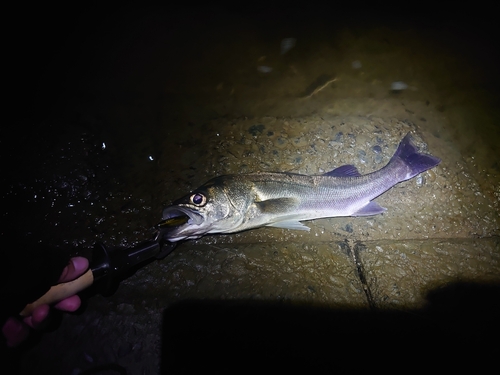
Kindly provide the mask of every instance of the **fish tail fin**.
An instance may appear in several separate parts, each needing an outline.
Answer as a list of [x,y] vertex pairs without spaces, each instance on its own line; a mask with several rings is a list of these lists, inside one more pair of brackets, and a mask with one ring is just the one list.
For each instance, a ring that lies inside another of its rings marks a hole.
[[420,153],[417,147],[413,144],[411,136],[409,132],[400,143],[396,152],[391,159],[390,163],[398,159],[403,161],[407,167],[407,172],[405,177],[403,177],[403,181],[411,178],[437,165],[442,161],[440,159],[431,155]]

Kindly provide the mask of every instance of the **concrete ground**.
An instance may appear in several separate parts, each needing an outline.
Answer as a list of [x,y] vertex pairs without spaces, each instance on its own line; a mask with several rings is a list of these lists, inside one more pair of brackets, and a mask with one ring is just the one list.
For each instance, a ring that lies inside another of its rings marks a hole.
[[[45,243],[64,246],[74,253],[86,254],[97,239],[111,246],[128,246],[151,236],[149,229],[160,220],[163,207],[216,175],[257,171],[283,171],[319,175],[343,164],[354,164],[363,175],[386,165],[404,135],[411,132],[420,150],[443,159],[437,167],[398,185],[375,200],[388,211],[373,217],[319,219],[307,223],[311,232],[264,228],[231,235],[215,235],[184,243],[164,260],[149,264],[121,283],[116,293],[108,297],[88,293],[84,308],[77,314],[64,316],[55,330],[46,333],[16,353],[19,373],[114,373],[147,374],[165,373],[285,371],[301,369],[314,373],[330,371],[367,371],[397,363],[420,371],[433,366],[448,370],[469,364],[479,350],[484,359],[498,351],[498,344],[485,344],[497,339],[500,289],[500,182],[497,89],[476,38],[465,48],[453,34],[417,23],[404,26],[374,21],[361,25],[347,22],[333,27],[324,18],[277,24],[270,18],[237,14],[178,15],[177,25],[163,26],[171,14],[163,11],[141,14],[131,28],[123,28],[124,19],[117,16],[96,51],[85,77],[75,82],[80,94],[64,103],[79,116],[56,142],[67,158],[47,157],[60,179],[73,178],[74,194],[47,195],[59,210],[39,213],[49,227],[56,225],[65,235],[58,239],[42,225],[38,234]],[[67,170],[95,175],[92,183],[81,187]],[[286,37],[294,37],[297,45],[281,56],[279,43]],[[405,82],[404,90],[391,90],[393,82]],[[196,20],[188,33],[183,19]],[[51,177],[46,186],[61,182]]]

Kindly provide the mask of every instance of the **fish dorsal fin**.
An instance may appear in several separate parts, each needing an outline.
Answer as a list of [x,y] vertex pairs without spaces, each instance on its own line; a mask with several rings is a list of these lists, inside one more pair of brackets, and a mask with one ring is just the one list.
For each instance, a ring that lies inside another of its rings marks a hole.
[[361,175],[357,169],[354,165],[344,165],[334,169],[331,171],[324,174],[325,176],[336,177],[360,177]]

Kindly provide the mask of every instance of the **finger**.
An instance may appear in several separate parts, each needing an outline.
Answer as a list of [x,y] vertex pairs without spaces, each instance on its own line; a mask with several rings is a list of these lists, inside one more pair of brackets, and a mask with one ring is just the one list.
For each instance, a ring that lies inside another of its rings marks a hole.
[[70,260],[67,266],[64,268],[60,278],[59,277],[59,282],[67,282],[75,279],[84,273],[88,269],[89,265],[88,259],[83,257],[74,257],[70,259]]
[[46,303],[35,308],[30,316],[26,317],[23,319],[24,323],[33,328],[36,329],[40,328],[43,323],[49,314],[50,310],[49,304],[48,306]]
[[13,347],[17,346],[26,339],[29,334],[29,328],[24,324],[15,318],[9,317],[5,323],[2,328],[2,332],[4,336],[9,347]]
[[81,304],[81,300],[78,295],[74,295],[72,296],[67,298],[57,303],[54,307],[57,309],[68,312],[72,312],[77,311]]

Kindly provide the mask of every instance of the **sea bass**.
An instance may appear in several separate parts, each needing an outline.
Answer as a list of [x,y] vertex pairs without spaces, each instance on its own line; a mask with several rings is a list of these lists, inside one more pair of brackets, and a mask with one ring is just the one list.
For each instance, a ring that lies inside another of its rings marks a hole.
[[347,216],[367,216],[379,214],[387,210],[372,200],[402,181],[408,180],[440,163],[440,159],[431,155],[420,153],[408,133],[403,139],[387,165],[379,170],[362,176],[353,165],[344,165],[322,175],[305,175],[290,173],[256,173],[233,175],[225,175],[214,178],[164,209],[163,213],[164,233],[165,238],[172,242],[199,238],[206,234],[225,233],[233,233],[264,226],[310,231],[301,221],[323,218]]

